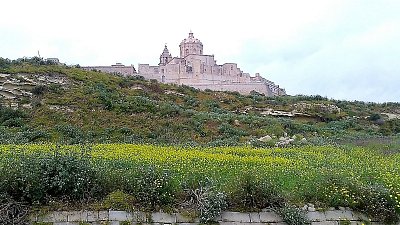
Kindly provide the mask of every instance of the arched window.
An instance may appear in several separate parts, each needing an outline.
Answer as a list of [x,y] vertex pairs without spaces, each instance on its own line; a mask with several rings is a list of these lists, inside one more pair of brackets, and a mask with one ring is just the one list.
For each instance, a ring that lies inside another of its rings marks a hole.
[[185,51],[185,55],[188,55],[189,53],[189,49],[186,49]]
[[201,49],[200,51],[200,55],[202,55],[203,54]]

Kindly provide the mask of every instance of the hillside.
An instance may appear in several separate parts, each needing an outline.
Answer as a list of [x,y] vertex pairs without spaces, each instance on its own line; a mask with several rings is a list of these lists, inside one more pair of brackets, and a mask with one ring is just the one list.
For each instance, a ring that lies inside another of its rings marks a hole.
[[257,146],[320,144],[362,139],[369,137],[380,138],[389,137],[400,133],[400,103],[386,103],[382,104],[333,100],[318,96],[294,96],[266,97],[257,93],[246,96],[231,92],[200,91],[190,87],[169,85],[145,80],[140,77],[124,77],[92,71],[83,71],[77,66],[50,65],[39,58],[23,59],[13,61],[0,58],[0,136],[0,143],[17,143],[48,142],[69,144],[88,143],[141,143],[216,146],[250,144]]
[[194,218],[199,215],[201,223],[210,223],[225,209],[250,212],[271,209],[280,214],[288,225],[311,225],[304,213],[304,208],[311,211],[345,207],[367,215],[361,223],[370,224],[370,218],[390,224],[398,223],[400,212],[400,154],[400,103],[387,103],[383,104],[332,100],[319,96],[291,96],[267,97],[256,93],[246,96],[230,92],[199,91],[191,87],[168,85],[135,77],[125,77],[92,71],[85,71],[76,66],[53,65],[38,58],[14,60],[0,59],[0,224],[29,224],[29,218],[54,210],[111,210],[180,212]]

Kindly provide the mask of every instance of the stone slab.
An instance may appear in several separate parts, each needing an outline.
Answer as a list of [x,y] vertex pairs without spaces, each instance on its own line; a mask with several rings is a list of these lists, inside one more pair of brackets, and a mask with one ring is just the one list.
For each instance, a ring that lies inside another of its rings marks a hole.
[[199,223],[177,223],[177,225],[199,225]]
[[54,222],[54,213],[52,212],[50,213],[48,213],[44,215],[37,215],[37,221],[40,222]]
[[215,217],[212,221],[222,221],[222,219],[221,215],[219,215]]
[[56,222],[54,223],[52,224],[54,225],[80,225],[80,222]]
[[54,222],[66,222],[68,221],[68,217],[69,213],[65,211],[55,211],[54,210],[53,215]]
[[[279,222],[277,223],[273,223],[273,225],[289,225],[285,222]],[[264,223],[263,225],[265,225]]]
[[87,222],[88,216],[88,212],[86,211],[71,211],[69,212],[68,213],[68,222]]
[[369,221],[369,218],[365,215],[361,213],[357,212],[352,212],[354,219],[354,220],[359,221]]
[[250,217],[249,213],[233,212],[222,212],[221,215],[222,221],[225,222],[245,222],[250,223]]
[[267,211],[265,212],[261,212],[259,213],[260,217],[260,221],[264,223],[276,223],[283,222],[283,219],[276,213],[271,211]]
[[148,218],[152,215],[151,214],[147,214],[144,212],[136,211],[138,212],[134,212],[132,213],[133,217],[133,221],[132,219],[133,222],[142,223],[148,223],[150,218]]
[[260,218],[260,214],[257,212],[251,212],[250,214],[249,212],[250,220],[252,223],[259,223],[261,222]]
[[219,222],[219,225],[241,225],[241,223],[239,222]]
[[99,221],[99,212],[97,211],[87,211],[87,220],[88,222],[92,222]]
[[326,220],[326,216],[325,213],[316,211],[312,212],[308,212],[307,215],[308,219],[312,222],[319,222],[324,221]]
[[120,222],[118,221],[108,221],[107,225],[120,225]]
[[102,221],[106,221],[109,220],[109,212],[107,211],[99,211],[98,214],[98,220]]
[[181,214],[181,213],[177,213],[175,214],[176,216],[176,223],[190,223],[188,224],[195,223],[200,223],[199,218],[194,218],[184,215]]
[[161,213],[157,212],[159,213],[152,213],[151,216],[151,221],[155,222],[168,223],[176,223],[176,216],[175,214]]
[[337,221],[323,221],[321,222],[311,222],[311,225],[339,225]]
[[[243,222],[219,222],[219,225],[267,225],[264,223],[259,223]],[[275,223],[273,224],[275,225]]]
[[109,213],[109,217],[108,217],[110,221],[132,221],[133,219],[133,215],[131,213],[124,211],[115,211],[111,210],[107,213]]
[[356,220],[353,216],[352,212],[350,211],[344,210],[346,211],[338,210],[330,210],[325,212],[326,220],[331,221],[338,220],[342,220],[346,219],[351,221],[352,220]]

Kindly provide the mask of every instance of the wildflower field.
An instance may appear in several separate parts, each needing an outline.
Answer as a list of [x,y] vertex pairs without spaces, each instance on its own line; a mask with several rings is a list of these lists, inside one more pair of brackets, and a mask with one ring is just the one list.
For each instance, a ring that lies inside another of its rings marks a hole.
[[167,147],[148,145],[109,144],[83,146],[79,145],[69,146],[41,145],[0,145],[0,193],[16,200],[36,204],[45,204],[57,200],[81,202],[86,201],[103,201],[112,193],[118,192],[131,197],[133,207],[144,207],[152,209],[168,206],[178,208],[188,201],[188,196],[192,193],[208,191],[222,194],[227,207],[243,209],[257,209],[282,204],[290,204],[300,206],[310,202],[321,208],[344,206],[352,208],[387,221],[396,220],[400,213],[400,152],[386,152],[364,147],[309,146],[305,147],[289,148],[256,149],[247,147],[192,148],[188,147]]

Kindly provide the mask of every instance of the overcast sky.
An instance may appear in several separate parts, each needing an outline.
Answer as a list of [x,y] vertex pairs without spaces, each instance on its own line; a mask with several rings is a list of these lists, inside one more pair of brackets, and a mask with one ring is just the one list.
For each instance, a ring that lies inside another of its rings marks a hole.
[[400,0],[394,0],[249,0],[245,1],[205,0],[194,1],[182,0],[141,0],[137,1],[121,0],[106,1],[60,0],[13,0],[1,2],[0,25],[0,57],[14,59],[26,56],[36,56],[39,49],[42,58],[55,57],[68,64],[93,65],[109,65],[120,62],[126,65],[142,63],[158,64],[158,59],[166,42],[173,56],[179,56],[179,42],[188,36],[188,32],[192,30],[195,37],[202,41],[205,54],[214,54],[218,64],[236,62],[243,71],[252,74],[258,72],[264,77],[284,87],[288,94],[319,95],[337,99],[356,100],[380,102],[400,102]]

